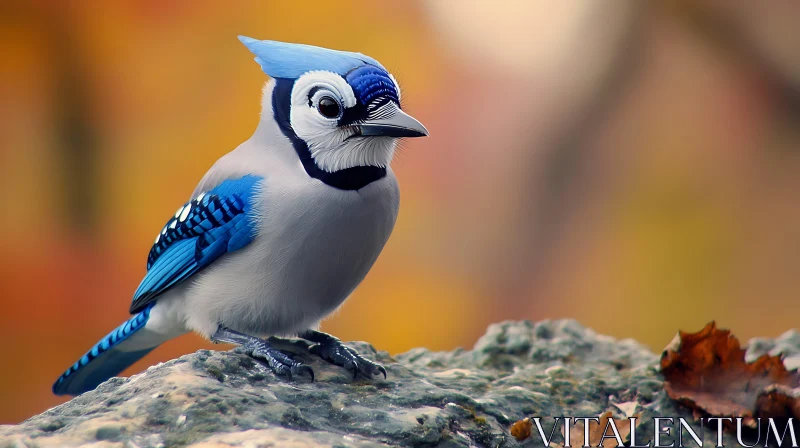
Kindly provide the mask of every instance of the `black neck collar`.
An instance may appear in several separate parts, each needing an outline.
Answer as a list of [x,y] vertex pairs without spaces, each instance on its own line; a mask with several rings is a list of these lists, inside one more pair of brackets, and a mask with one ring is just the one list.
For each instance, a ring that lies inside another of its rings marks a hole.
[[284,135],[290,140],[305,170],[310,177],[315,178],[332,187],[343,190],[358,190],[373,182],[386,176],[386,169],[372,166],[362,166],[349,168],[330,173],[320,169],[315,162],[306,143],[296,135],[290,123],[291,92],[295,81],[291,79],[275,78],[276,83],[272,95],[272,103],[275,119]]

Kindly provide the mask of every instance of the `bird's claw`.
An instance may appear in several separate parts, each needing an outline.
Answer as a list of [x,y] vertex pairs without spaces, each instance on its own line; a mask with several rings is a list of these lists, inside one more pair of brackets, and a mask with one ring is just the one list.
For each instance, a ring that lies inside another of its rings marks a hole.
[[284,376],[290,379],[295,375],[302,376],[306,372],[310,377],[312,382],[314,382],[315,376],[312,368],[305,364],[295,360],[289,355],[275,348],[263,340],[254,340],[242,346],[246,354],[258,360],[263,360],[274,374],[278,376]]
[[298,364],[290,367],[290,378],[292,374],[300,376],[304,373],[307,373],[310,377],[313,384],[315,377],[314,372],[312,368],[305,364]]
[[386,370],[383,366],[365,358],[352,349],[343,345],[340,341],[333,339],[334,340],[318,343],[310,347],[310,352],[335,365],[340,366],[353,373],[353,380],[357,379],[359,373],[366,378],[371,378],[382,373],[385,379],[387,376]]

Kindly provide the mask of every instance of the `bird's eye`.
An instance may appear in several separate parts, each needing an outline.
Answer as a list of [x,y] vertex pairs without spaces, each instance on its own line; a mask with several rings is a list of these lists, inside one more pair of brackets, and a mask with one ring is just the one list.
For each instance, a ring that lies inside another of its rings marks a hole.
[[318,101],[317,108],[321,115],[327,118],[333,119],[339,117],[341,110],[340,106],[338,102],[332,98],[327,96],[322,98]]

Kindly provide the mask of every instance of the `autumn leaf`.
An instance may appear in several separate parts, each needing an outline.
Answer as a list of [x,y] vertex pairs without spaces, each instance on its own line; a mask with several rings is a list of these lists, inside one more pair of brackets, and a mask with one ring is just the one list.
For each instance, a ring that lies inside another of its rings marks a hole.
[[[697,333],[680,333],[661,355],[661,371],[665,378],[665,390],[672,399],[706,415],[729,417],[745,417],[745,424],[754,425],[753,416],[760,415],[760,406],[778,405],[778,400],[789,400],[781,394],[798,385],[798,373],[787,371],[780,356],[763,355],[750,364],[745,361],[745,353],[736,337],[731,335],[729,330],[718,329],[713,321]],[[773,385],[784,388],[767,393]]]
[[800,418],[800,388],[791,388],[787,386],[779,385],[773,385],[765,388],[759,395],[756,402],[757,416],[772,418],[789,417]]
[[517,421],[511,426],[510,430],[511,434],[517,441],[521,441],[525,440],[530,437],[533,424],[529,418],[524,418],[524,419]]

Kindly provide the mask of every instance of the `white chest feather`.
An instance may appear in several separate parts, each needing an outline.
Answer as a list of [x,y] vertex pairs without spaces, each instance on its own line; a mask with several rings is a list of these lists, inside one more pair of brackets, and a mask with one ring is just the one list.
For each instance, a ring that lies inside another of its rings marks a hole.
[[261,215],[258,235],[250,245],[234,253],[226,255],[204,271],[186,291],[185,300],[190,313],[187,320],[188,326],[202,333],[214,332],[218,323],[249,334],[270,335],[285,335],[314,326],[343,302],[364,278],[382,250],[394,226],[399,206],[399,192],[394,175],[389,171],[386,177],[357,191],[337,190],[315,179],[299,176],[278,176],[266,179],[261,198],[257,202]]

